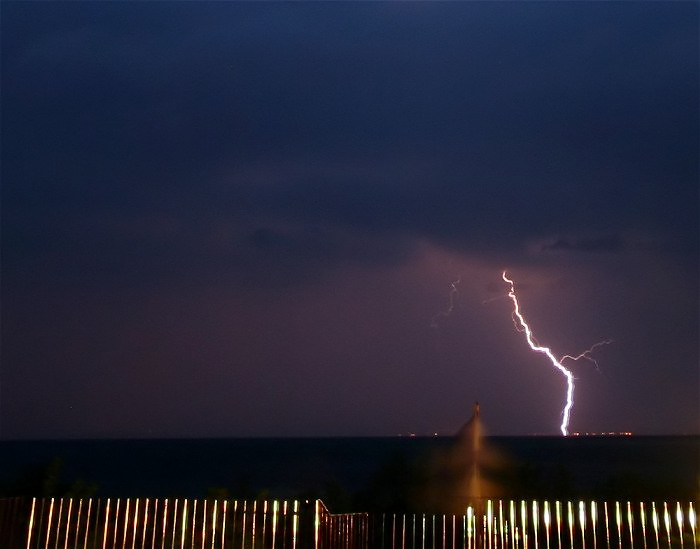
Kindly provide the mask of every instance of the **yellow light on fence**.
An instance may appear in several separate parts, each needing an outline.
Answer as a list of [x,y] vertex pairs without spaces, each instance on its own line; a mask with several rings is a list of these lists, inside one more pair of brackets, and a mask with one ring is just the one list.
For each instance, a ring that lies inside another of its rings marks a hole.
[[630,502],[628,500],[627,505],[627,512],[628,528],[629,532],[630,540],[633,540],[633,524],[634,520]]
[[527,504],[525,500],[521,500],[521,526],[523,541],[524,546],[527,546],[527,539],[528,535],[527,530]]
[[693,546],[696,547],[697,540],[696,535],[696,516],[692,501],[689,505],[688,517],[693,537]]
[[509,505],[509,513],[511,525],[511,545],[515,546],[516,532],[517,528],[516,513],[515,502],[512,500],[510,500]]
[[681,507],[680,502],[677,502],[676,511],[676,518],[680,534],[680,542],[682,548],[683,546],[683,525],[684,521],[683,512]]
[[664,502],[664,524],[666,529],[667,539],[670,548],[671,542],[671,517],[668,508],[667,502]]

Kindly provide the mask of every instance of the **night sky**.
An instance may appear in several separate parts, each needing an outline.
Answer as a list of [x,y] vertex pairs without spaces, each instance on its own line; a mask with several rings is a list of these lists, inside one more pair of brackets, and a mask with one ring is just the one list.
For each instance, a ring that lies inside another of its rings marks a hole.
[[543,355],[533,353],[515,327],[501,272],[507,269],[537,340],[559,355],[579,353],[602,339],[613,341],[595,349],[593,361],[567,362],[577,379],[570,431],[651,434],[700,434],[699,302],[699,5],[695,2],[224,3],[220,2],[2,2],[2,366],[0,378],[0,438],[425,435],[454,433],[469,417],[476,399],[489,435],[558,434],[566,382]]

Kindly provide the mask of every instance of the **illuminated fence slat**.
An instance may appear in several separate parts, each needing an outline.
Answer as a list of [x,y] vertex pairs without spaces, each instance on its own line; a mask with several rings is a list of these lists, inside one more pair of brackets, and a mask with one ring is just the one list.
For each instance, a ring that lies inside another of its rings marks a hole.
[[373,513],[331,514],[321,502],[122,498],[93,499],[87,498],[0,498],[0,549],[383,549],[582,548],[698,548],[697,502],[661,501],[643,502],[481,500],[468,507],[464,515],[405,513]]
[[304,503],[297,501],[230,501],[183,499],[123,498],[90,499],[84,498],[0,498],[0,549],[255,549],[259,548],[294,549],[319,545],[314,539],[316,502]]

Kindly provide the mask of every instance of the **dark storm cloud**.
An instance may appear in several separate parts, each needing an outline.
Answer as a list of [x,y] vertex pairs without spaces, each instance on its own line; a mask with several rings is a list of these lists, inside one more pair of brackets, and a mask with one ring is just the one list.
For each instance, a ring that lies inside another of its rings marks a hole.
[[[27,368],[42,362],[42,352],[22,353],[35,330],[45,344],[64,353],[56,368],[97,361],[119,372],[121,344],[134,364],[147,364],[156,371],[167,361],[183,362],[191,349],[172,355],[191,329],[201,349],[208,349],[208,336],[194,327],[200,317],[220,339],[212,352],[214,364],[244,363],[251,372],[285,361],[313,370],[318,358],[296,348],[284,322],[265,324],[265,315],[287,319],[279,299],[304,310],[299,292],[335,292],[326,280],[353,286],[334,310],[353,311],[359,290],[344,279],[354,276],[379,289],[370,304],[397,293],[376,273],[393,272],[406,288],[420,288],[422,278],[454,280],[452,271],[434,274],[427,258],[455,254],[449,261],[479,273],[470,284],[475,302],[500,291],[498,272],[505,264],[533,268],[532,282],[519,282],[521,288],[550,287],[548,279],[571,278],[576,267],[598,281],[600,272],[632,264],[646,275],[636,292],[642,296],[659,264],[677,278],[674,287],[697,293],[698,219],[698,6],[691,2],[659,3],[44,3],[2,3],[2,222],[4,321],[3,335],[15,363]],[[217,287],[232,310],[285,344],[261,346],[261,355],[230,345],[217,323],[239,325],[208,294]],[[361,359],[381,387],[387,357],[378,351]],[[439,308],[432,288],[415,307],[429,321]],[[155,343],[107,337],[109,330],[128,334],[155,330]],[[192,307],[169,324],[160,308],[171,311],[180,298]],[[384,344],[414,368],[423,368],[400,356],[399,329]],[[389,321],[411,332],[405,312]],[[625,285],[616,278],[603,293],[612,296]],[[52,302],[65,318],[60,323],[48,311]],[[533,273],[544,266],[569,274]],[[697,320],[678,323],[692,333]],[[345,342],[345,328],[329,334]],[[83,343],[80,333],[90,333],[92,344]],[[489,362],[485,350],[474,362]],[[59,323],[63,340],[51,331]]]
[[[337,224],[352,228],[424,235],[460,248],[519,247],[526,236],[545,236],[565,225],[578,230],[654,224],[680,238],[694,221],[695,165],[687,159],[697,141],[696,82],[688,49],[696,40],[690,27],[678,35],[678,24],[692,7],[557,7],[463,5],[439,6],[210,5],[56,6],[39,5],[32,7],[9,6],[4,13],[10,32],[4,57],[6,120],[14,138],[6,143],[6,198],[28,208],[7,221],[25,225],[11,237],[38,229],[82,246],[70,232],[68,221],[91,211],[128,221],[144,210],[175,218],[190,231],[210,232],[207,224],[218,217],[273,216],[312,225]],[[115,238],[132,247],[110,224],[87,220],[96,238]],[[250,164],[270,167],[273,181],[250,180]],[[302,166],[287,172],[289,160],[302,154]]]
[[543,251],[572,251],[595,252],[612,252],[624,250],[624,244],[619,235],[606,235],[599,237],[574,239],[568,238],[559,238],[552,242],[542,246]]

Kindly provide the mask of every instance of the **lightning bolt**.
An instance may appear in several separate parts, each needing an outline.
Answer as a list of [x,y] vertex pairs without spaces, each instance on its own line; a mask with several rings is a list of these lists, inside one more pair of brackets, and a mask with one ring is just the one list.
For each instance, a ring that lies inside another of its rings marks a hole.
[[458,292],[458,286],[461,281],[461,277],[451,283],[451,289],[449,295],[449,303],[448,307],[445,311],[441,311],[437,313],[432,317],[430,325],[432,329],[439,330],[439,325],[438,318],[445,318],[449,316],[454,308],[454,302],[455,296]]
[[607,339],[596,343],[586,350],[579,354],[574,356],[572,355],[566,355],[562,356],[559,360],[561,362],[568,359],[569,360],[577,361],[581,359],[587,360],[593,363],[598,371],[600,371],[599,369],[597,360],[592,356],[593,351],[600,346],[612,344],[613,340]]
[[515,292],[514,281],[508,278],[505,270],[502,274],[503,280],[511,286],[508,295],[513,304],[513,320],[518,331],[525,333],[527,342],[531,349],[536,352],[543,354],[549,359],[553,366],[565,376],[567,382],[566,403],[563,410],[560,430],[564,436],[568,436],[568,426],[571,412],[574,402],[574,374],[561,363],[566,360],[574,360],[585,359],[594,363],[597,369],[597,363],[591,354],[598,346],[610,344],[613,340],[605,340],[597,343],[578,355],[565,355],[560,358],[556,357],[550,348],[540,345],[533,336],[532,331],[522,315],[519,303]]

